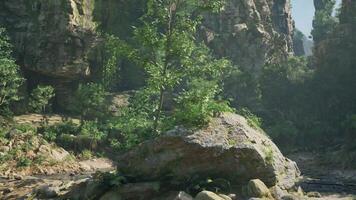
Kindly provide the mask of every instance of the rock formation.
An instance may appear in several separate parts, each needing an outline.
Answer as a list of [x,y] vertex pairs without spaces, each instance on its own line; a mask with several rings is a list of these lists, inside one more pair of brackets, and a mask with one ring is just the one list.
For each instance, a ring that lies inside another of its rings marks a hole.
[[255,129],[248,125],[247,120],[239,115],[231,114],[226,114],[213,120],[209,126],[201,130],[191,130],[180,128],[170,131],[166,134],[152,141],[146,142],[118,158],[118,170],[124,174],[129,176],[136,177],[144,181],[170,180],[180,182],[184,182],[195,176],[226,179],[232,183],[240,185],[246,184],[249,180],[257,178],[263,181],[269,187],[277,185],[285,189],[291,188],[294,184],[299,174],[299,171],[295,163],[284,157],[272,141],[260,130]]
[[277,52],[282,54],[284,57],[293,52],[293,44],[292,40],[294,25],[291,15],[290,2],[289,0],[278,1],[272,0],[229,0],[222,13],[215,15],[210,14],[206,16],[203,29],[206,41],[210,47],[214,50],[216,54],[232,59],[234,63],[251,72],[257,73],[264,64],[275,57]]
[[[251,127],[247,120],[239,115],[226,113],[212,120],[209,126],[198,130],[193,130],[177,127],[153,140],[145,142],[123,154],[117,157],[118,175],[116,179],[108,179],[102,178],[98,181],[91,180],[76,187],[66,195],[64,199],[85,199],[89,197],[97,199],[128,199],[162,200],[171,199],[192,200],[191,194],[197,200],[210,199],[219,200],[246,197],[255,197],[271,199],[274,195],[277,200],[288,194],[287,190],[293,190],[300,174],[295,162],[285,158],[274,144],[261,129]],[[110,187],[111,180],[120,180],[120,176],[124,182]],[[217,194],[205,191],[209,189]],[[184,191],[190,194],[183,193],[178,191]]]
[[[57,91],[57,97],[64,98],[70,90],[71,82],[76,81],[89,74],[89,67],[88,54],[95,43],[96,38],[95,31],[96,25],[93,20],[93,13],[94,5],[93,0],[84,0],[80,1],[72,0],[56,0],[52,1],[38,0],[29,1],[23,0],[5,0],[0,2],[0,24],[6,27],[12,39],[17,57],[17,61],[26,72],[29,82],[39,82],[43,81],[48,82],[56,87]],[[63,106],[67,103],[64,101],[59,101]]]

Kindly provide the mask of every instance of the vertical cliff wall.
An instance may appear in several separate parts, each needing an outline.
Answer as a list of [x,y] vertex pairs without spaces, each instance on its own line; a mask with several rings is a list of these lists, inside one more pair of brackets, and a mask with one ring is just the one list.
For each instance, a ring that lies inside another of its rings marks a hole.
[[6,28],[14,44],[17,61],[24,70],[27,80],[36,84],[39,82],[45,82],[54,85],[57,93],[58,103],[65,106],[70,95],[72,83],[88,75],[89,69],[88,54],[95,43],[96,39],[95,28],[96,30],[96,24],[93,20],[94,0],[30,0],[2,0],[0,3],[0,24]]
[[280,53],[284,57],[293,52],[293,44],[292,39],[294,27],[294,23],[291,16],[290,0],[228,0],[224,11],[217,15],[207,15],[205,19],[205,26],[203,27],[206,41],[209,45],[218,55],[227,57],[233,60],[234,63],[249,71],[257,73],[266,62],[272,59]]

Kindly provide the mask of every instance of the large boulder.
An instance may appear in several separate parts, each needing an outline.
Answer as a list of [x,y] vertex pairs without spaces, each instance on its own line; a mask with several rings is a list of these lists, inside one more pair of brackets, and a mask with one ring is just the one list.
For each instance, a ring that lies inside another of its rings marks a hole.
[[122,155],[118,159],[118,170],[126,175],[138,178],[143,181],[150,181],[169,180],[183,183],[193,177],[200,177],[221,178],[226,180],[233,184],[240,185],[246,185],[250,179],[260,179],[269,187],[277,185],[283,189],[289,189],[294,185],[300,173],[296,163],[283,156],[281,152],[262,130],[250,126],[248,121],[244,117],[234,114],[224,114],[219,117],[212,120],[209,126],[199,130],[194,130],[176,127],[178,128],[170,131],[154,140],[148,141]]

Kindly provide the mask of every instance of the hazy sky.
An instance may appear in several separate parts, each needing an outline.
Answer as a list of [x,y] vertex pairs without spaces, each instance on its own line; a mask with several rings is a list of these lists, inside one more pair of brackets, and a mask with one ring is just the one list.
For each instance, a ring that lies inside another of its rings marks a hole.
[[[314,14],[314,9],[313,0],[292,0],[292,7],[293,17],[295,21],[296,27],[300,30],[306,35],[309,36],[312,29],[312,22]],[[341,0],[337,0],[338,4],[340,4]]]

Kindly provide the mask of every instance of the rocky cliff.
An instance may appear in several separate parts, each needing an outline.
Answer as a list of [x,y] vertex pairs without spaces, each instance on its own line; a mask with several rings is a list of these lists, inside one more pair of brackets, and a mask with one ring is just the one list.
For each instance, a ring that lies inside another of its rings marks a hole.
[[[98,68],[101,62],[95,57],[91,57],[91,51],[98,41],[98,30],[124,38],[128,37],[132,28],[144,10],[145,0],[126,1],[106,0],[23,0],[1,0],[0,5],[0,24],[8,30],[14,45],[17,59],[19,64],[23,68],[30,87],[41,82],[49,83],[55,86],[57,93],[57,104],[66,105],[71,92],[78,81],[90,75],[90,68]],[[231,58],[236,65],[253,72],[258,72],[263,64],[275,57],[276,52],[281,52],[284,57],[293,51],[292,44],[293,22],[291,18],[290,4],[289,0],[228,0],[225,11],[217,15],[207,14],[202,29],[205,40],[217,55]],[[123,70],[123,82],[133,84],[137,78],[131,76],[137,74],[137,70],[128,65]]]
[[293,52],[293,44],[292,40],[294,25],[291,15],[290,0],[229,0],[223,12],[217,15],[208,15],[205,20],[204,32],[206,41],[212,49],[214,49],[215,53],[221,56],[225,56],[233,60],[234,63],[247,70],[254,72],[258,72],[266,61],[273,60],[277,52],[285,56]]
[[61,98],[69,95],[71,83],[89,75],[89,66],[88,55],[96,40],[95,30],[97,25],[93,20],[93,14],[94,5],[93,0],[53,0],[49,1],[43,0],[4,0],[0,2],[0,24],[7,29],[15,47],[17,61],[25,72],[26,77],[30,84],[36,84],[39,82],[45,82],[54,85],[57,91],[57,97],[60,98],[59,103],[65,106],[67,98]]

